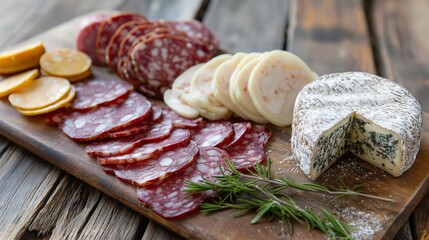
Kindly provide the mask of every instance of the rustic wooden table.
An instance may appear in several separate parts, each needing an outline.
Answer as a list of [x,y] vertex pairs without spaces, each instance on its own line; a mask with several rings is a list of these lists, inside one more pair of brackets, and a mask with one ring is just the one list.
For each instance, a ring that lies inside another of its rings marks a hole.
[[[286,49],[300,56],[319,74],[341,71],[356,70],[372,72],[403,84],[418,98],[425,112],[429,112],[429,67],[427,59],[429,55],[429,24],[427,20],[428,0],[412,0],[408,1],[394,0],[387,1],[347,0],[271,0],[267,1],[249,0],[222,1],[218,0],[102,0],[15,0],[1,1],[0,16],[0,50],[7,48],[70,19],[95,10],[104,9],[141,12],[151,19],[184,19],[195,18],[204,22],[219,35],[223,48],[232,51],[262,51],[274,49]],[[75,178],[0,136],[0,239],[180,239],[180,237],[159,226]],[[397,235],[395,239],[429,239],[429,194],[427,194]]]

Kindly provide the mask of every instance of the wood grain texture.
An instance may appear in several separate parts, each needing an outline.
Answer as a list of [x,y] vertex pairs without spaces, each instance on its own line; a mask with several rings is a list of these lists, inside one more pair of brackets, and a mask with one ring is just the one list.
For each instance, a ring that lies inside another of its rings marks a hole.
[[411,226],[412,232],[414,235],[414,239],[423,240],[429,240],[429,193],[428,193],[416,208],[410,218],[411,220]]
[[[252,217],[250,214],[239,218],[232,217],[233,211],[225,211],[210,215],[202,214],[196,214],[184,219],[174,220],[166,220],[141,206],[135,196],[135,189],[131,186],[121,182],[113,177],[105,174],[97,163],[84,152],[82,144],[74,142],[69,139],[56,128],[46,126],[39,118],[24,117],[19,114],[5,101],[0,101],[0,110],[2,118],[0,120],[0,133],[87,183],[140,213],[181,235],[188,238],[199,239],[257,239],[266,238],[277,239],[285,237],[291,237],[290,232],[277,222],[265,222],[255,225],[249,223]],[[421,151],[414,166],[400,178],[394,178],[371,166],[350,156],[346,156],[316,182],[329,185],[337,183],[337,177],[341,176],[348,184],[364,183],[365,187],[363,191],[373,194],[392,197],[396,201],[392,204],[382,202],[353,198],[332,207],[341,211],[347,206],[349,221],[360,224],[369,224],[361,221],[362,217],[369,215],[377,221],[378,226],[372,226],[375,231],[374,238],[379,239],[383,237],[392,238],[407,218],[429,187],[428,178],[429,167],[425,162],[429,156],[429,127],[425,124]],[[269,155],[274,161],[273,172],[279,176],[287,176],[298,181],[308,181],[307,177],[298,169],[295,161],[286,161],[290,150],[290,128],[281,129],[273,127],[273,138],[268,147]],[[58,46],[70,47],[80,19],[76,19],[36,37],[45,42],[48,49]],[[316,231],[307,232],[306,226],[296,224],[293,237],[302,238],[323,238],[324,236]],[[308,204],[316,209],[329,198],[322,198],[315,196],[298,196],[297,201],[309,201]],[[93,68],[97,73],[106,69]],[[429,117],[425,114],[425,123],[429,121]]]
[[413,238],[411,230],[409,221],[407,220],[403,226],[393,239],[394,240],[413,240]]
[[429,99],[426,94],[429,92],[429,70],[428,66],[429,46],[429,24],[427,18],[427,11],[429,8],[429,2],[425,0],[415,0],[409,1],[393,0],[384,2],[375,1],[372,9],[373,21],[380,57],[381,73],[388,78],[393,80],[401,84],[411,91],[419,101],[424,111],[429,111]]
[[56,183],[59,178],[61,171],[57,168],[40,159],[16,145],[11,145],[2,155],[0,159],[0,220],[0,235],[2,239],[13,239],[22,236],[33,219],[35,212],[37,212],[46,200],[48,193],[54,188]]
[[166,231],[165,228],[156,223],[152,221],[148,223],[148,225],[144,234],[142,238],[142,240],[150,240],[154,239],[161,240],[178,240],[182,239],[181,237],[172,232]]
[[221,47],[232,52],[238,52],[265,51],[275,49],[284,49],[284,42],[288,17],[288,9],[289,1],[281,0],[270,0],[266,1],[250,0],[237,0],[231,1],[211,0],[203,19],[204,23],[218,35],[221,40]]
[[301,57],[313,70],[320,75],[329,73],[347,71],[363,71],[375,73],[375,69],[372,52],[369,34],[366,23],[362,0],[329,0],[325,1],[311,0],[294,0],[291,2],[290,25],[288,31],[288,44],[287,49]]

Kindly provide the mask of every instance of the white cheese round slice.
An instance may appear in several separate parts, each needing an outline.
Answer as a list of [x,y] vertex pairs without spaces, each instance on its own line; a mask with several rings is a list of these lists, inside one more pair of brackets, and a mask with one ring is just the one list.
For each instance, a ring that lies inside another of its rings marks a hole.
[[296,97],[301,89],[307,84],[314,80],[316,77],[308,66],[298,57],[290,52],[278,50],[274,50],[262,57],[251,73],[248,85],[248,90],[254,105],[261,115],[265,117],[269,121],[275,125],[282,127],[292,125],[293,110]]
[[190,92],[190,87],[192,78],[197,70],[204,65],[202,64],[198,64],[191,67],[177,77],[174,81],[172,85],[172,90],[175,95],[180,98],[181,94],[189,94]]
[[181,100],[174,95],[172,90],[170,89],[169,89],[164,92],[164,96],[163,98],[165,103],[174,111],[180,115],[184,117],[191,118],[195,118],[199,116],[199,111]]

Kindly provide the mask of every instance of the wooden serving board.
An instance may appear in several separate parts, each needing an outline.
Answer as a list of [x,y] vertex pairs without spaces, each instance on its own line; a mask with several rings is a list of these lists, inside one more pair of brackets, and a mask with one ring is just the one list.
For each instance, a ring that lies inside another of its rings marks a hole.
[[[69,139],[57,128],[48,126],[40,119],[36,117],[25,117],[21,115],[11,107],[7,100],[3,99],[0,103],[0,134],[6,137],[46,160],[122,203],[184,237],[194,239],[278,239],[282,238],[305,239],[323,239],[327,237],[318,231],[308,231],[306,226],[294,223],[293,235],[288,228],[277,221],[270,222],[264,221],[255,225],[251,225],[252,214],[236,218],[232,216],[234,212],[229,210],[211,214],[197,213],[185,218],[176,220],[167,220],[162,218],[140,205],[135,194],[135,188],[128,184],[121,182],[112,176],[105,174],[99,165],[89,156],[85,153],[83,144],[77,143]],[[429,114],[424,114],[424,127],[420,151],[413,166],[399,178],[395,178],[347,153],[315,182],[329,186],[338,186],[340,180],[349,186],[363,184],[362,192],[394,199],[393,203],[374,200],[358,197],[352,197],[327,204],[331,197],[297,192],[290,192],[299,205],[303,206],[307,205],[317,210],[323,207],[339,212],[344,221],[358,227],[353,233],[355,237],[377,239],[385,238],[392,239],[404,223],[412,211],[429,189],[429,126]],[[282,176],[300,182],[309,182],[308,178],[301,172],[296,161],[291,157],[290,140],[290,128],[280,128],[272,127],[273,136],[267,148],[267,156],[273,160],[273,172],[275,176]],[[74,42],[82,16],[54,28],[25,42],[42,41],[48,49],[63,47],[75,48]],[[112,74],[105,68],[94,67],[95,72],[106,74]]]

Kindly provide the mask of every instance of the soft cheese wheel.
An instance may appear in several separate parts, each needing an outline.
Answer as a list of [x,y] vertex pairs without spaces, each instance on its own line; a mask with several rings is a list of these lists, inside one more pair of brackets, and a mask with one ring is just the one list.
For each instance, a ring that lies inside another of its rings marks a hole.
[[40,63],[41,67],[44,71],[50,75],[60,77],[75,77],[86,73],[90,70],[91,66],[91,60],[85,53],[71,49],[63,48],[65,49],[57,49],[49,51],[42,55],[40,59]]
[[386,171],[394,176],[398,176],[411,167],[419,150],[421,138],[422,124],[422,112],[418,101],[403,87],[391,81],[368,73],[356,72],[346,72],[326,75],[320,77],[303,88],[297,97],[294,110],[291,143],[293,155],[300,163],[300,167],[311,179],[315,179],[348,150],[362,159],[377,167]]
[[39,59],[45,51],[44,45],[40,42],[36,42],[31,44],[20,47],[6,52],[0,53],[0,74],[9,74],[18,72],[36,67],[39,65]]
[[40,109],[30,110],[25,110],[17,108],[18,111],[22,114],[28,116],[32,116],[39,115],[47,113],[52,112],[67,105],[68,104],[74,99],[76,92],[74,87],[72,85],[70,91],[67,96],[52,104]]
[[12,93],[12,92],[24,87],[27,85],[39,75],[39,71],[36,69],[32,69],[34,70],[30,70],[17,74],[13,75],[5,79],[0,81],[0,97],[3,97],[8,95]]
[[213,94],[211,86],[212,85],[213,77],[217,67],[222,63],[228,60],[232,57],[230,54],[224,54],[216,57],[212,59],[196,71],[191,81],[191,91],[192,97],[197,105],[209,111],[216,111],[220,108],[225,108],[227,113],[229,110],[225,107],[216,98]]
[[231,98],[233,102],[243,113],[249,119],[255,122],[260,123],[268,123],[267,119],[262,116],[256,108],[253,103],[248,90],[248,82],[250,75],[254,68],[259,62],[262,56],[255,58],[243,66],[234,74],[234,78],[231,82],[230,90]]
[[180,115],[184,117],[191,118],[195,118],[199,116],[199,112],[198,109],[194,108],[181,100],[176,96],[174,95],[172,90],[170,89],[169,89],[164,92],[164,102],[173,110]]
[[245,53],[235,53],[232,58],[224,62],[218,66],[213,77],[212,88],[213,93],[217,100],[219,101],[226,107],[242,118],[245,119],[249,119],[245,115],[232,101],[229,90],[230,84],[230,80],[233,73],[237,66],[241,61],[247,54]]
[[292,117],[295,99],[301,89],[307,84],[314,80],[315,76],[308,66],[298,57],[290,52],[278,50],[274,50],[266,54],[255,67],[250,75],[248,87],[249,93],[257,110],[269,121],[275,125],[282,127],[287,126],[292,124]]
[[70,91],[71,85],[69,81],[63,78],[51,77],[42,77],[33,81],[24,88],[16,92],[9,95],[9,100],[12,105],[17,108],[24,110],[31,110],[43,108],[56,102],[67,95]]

